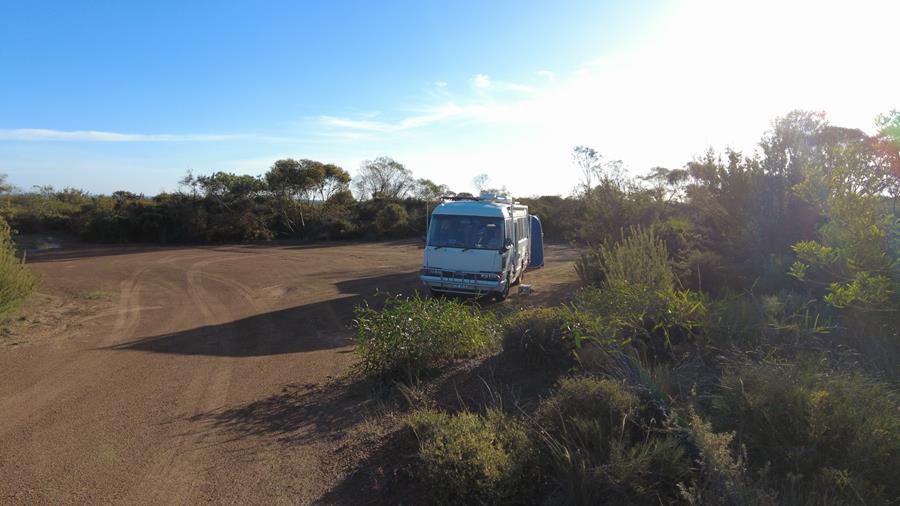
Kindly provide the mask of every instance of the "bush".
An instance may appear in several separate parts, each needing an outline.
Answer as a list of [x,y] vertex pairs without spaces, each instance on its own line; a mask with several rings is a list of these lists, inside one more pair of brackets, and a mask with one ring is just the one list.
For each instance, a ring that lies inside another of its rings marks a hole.
[[546,471],[558,485],[564,502],[572,504],[629,503],[673,503],[679,496],[678,484],[691,477],[690,461],[676,439],[657,430],[650,431],[649,420],[642,419],[640,398],[621,383],[606,379],[584,378],[562,380],[558,392],[543,403],[538,412],[537,418],[543,430],[546,458],[542,458]]
[[410,416],[409,423],[418,438],[422,479],[430,495],[431,503],[452,504],[521,504],[525,502],[534,502],[536,494],[531,446],[524,425],[495,410],[488,410],[484,416],[468,412],[453,414],[428,410],[417,412]]
[[504,321],[503,346],[504,353],[525,364],[550,366],[568,364],[572,361],[576,343],[576,336],[586,334],[592,326],[591,320],[584,314],[572,308],[561,306],[560,307],[533,308],[509,314]]
[[543,426],[552,432],[563,430],[566,424],[578,418],[586,418],[601,424],[600,428],[608,434],[615,430],[624,430],[626,421],[633,424],[641,403],[639,397],[622,383],[608,379],[599,379],[591,377],[564,378],[553,396],[544,401],[538,411],[538,418]]
[[382,310],[376,310],[366,306],[357,308],[356,319],[357,332],[353,340],[359,361],[356,366],[361,373],[369,376],[390,377],[415,382],[424,371],[437,367],[454,359],[474,355],[495,345],[498,338],[499,327],[493,316],[458,301],[438,298],[422,298],[418,296],[406,299],[390,299]]
[[17,257],[14,245],[11,238],[11,230],[4,219],[0,216],[0,322],[9,317],[30,295],[33,288],[33,279],[29,270],[26,266],[24,260]]
[[376,227],[380,233],[390,235],[398,234],[407,225],[408,219],[408,215],[406,210],[402,205],[395,203],[389,203],[377,212],[375,219],[375,223]]
[[787,502],[819,503],[836,497],[846,502],[877,504],[893,501],[900,496],[900,482],[895,478],[900,465],[900,397],[888,386],[870,380],[859,374],[838,372],[818,364],[803,362],[798,365],[768,363],[743,365],[726,373],[722,379],[722,391],[713,404],[719,427],[736,432],[738,440],[747,448],[749,464],[756,470],[768,469],[770,480]]
[[735,453],[734,442],[735,432],[717,433],[713,431],[712,424],[700,417],[691,406],[689,410],[689,422],[688,429],[691,440],[699,455],[700,479],[689,486],[681,487],[682,496],[690,504],[703,504],[772,505],[777,504],[777,494],[766,487],[764,483],[755,483],[748,476],[743,455],[739,450]]
[[694,344],[706,319],[706,300],[697,292],[656,290],[643,285],[613,283],[602,289],[585,289],[578,294],[575,301],[576,308],[596,318],[597,339],[603,343],[612,341],[632,345],[648,358],[664,359],[668,357],[677,346]]
[[587,284],[637,284],[660,290],[673,290],[675,279],[668,258],[668,253],[665,243],[655,235],[654,228],[644,228],[639,226],[630,228],[628,237],[623,236],[620,242],[613,244],[606,243],[595,249],[590,249],[582,253],[580,258],[576,263],[576,271],[582,281]]

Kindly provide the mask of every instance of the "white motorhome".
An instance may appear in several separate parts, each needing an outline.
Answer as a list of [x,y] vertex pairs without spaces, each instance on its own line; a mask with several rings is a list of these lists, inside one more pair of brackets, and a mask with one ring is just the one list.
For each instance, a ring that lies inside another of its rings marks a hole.
[[[533,229],[540,235],[540,221],[528,214],[527,206],[517,204],[508,197],[488,194],[475,198],[448,198],[435,208],[430,222],[420,278],[432,293],[453,293],[479,295],[491,294],[498,300],[505,299],[511,286],[519,282],[532,257],[537,256],[543,264],[542,240],[532,241]],[[533,255],[532,247],[541,246],[541,251]]]

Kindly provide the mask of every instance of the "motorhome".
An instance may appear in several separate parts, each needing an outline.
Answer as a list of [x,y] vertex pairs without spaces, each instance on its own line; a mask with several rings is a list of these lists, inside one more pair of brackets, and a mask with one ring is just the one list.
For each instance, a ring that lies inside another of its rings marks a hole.
[[420,278],[432,294],[449,293],[480,295],[491,295],[499,301],[507,296],[511,287],[519,283],[526,269],[543,266],[543,241],[540,222],[536,216],[529,215],[527,206],[521,205],[506,196],[483,193],[480,197],[458,198],[445,198],[434,210],[430,220]]

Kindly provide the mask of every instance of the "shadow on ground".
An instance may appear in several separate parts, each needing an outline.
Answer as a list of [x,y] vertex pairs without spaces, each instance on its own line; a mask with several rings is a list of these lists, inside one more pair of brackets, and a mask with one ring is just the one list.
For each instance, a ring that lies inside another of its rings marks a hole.
[[343,384],[317,385],[299,385],[291,384],[283,387],[281,392],[236,408],[196,415],[190,418],[191,422],[198,423],[206,429],[224,431],[237,439],[254,436],[273,439],[284,445],[308,443],[312,441],[339,441],[345,437],[346,431],[362,421],[367,410],[366,406],[371,402],[366,390],[360,386]]
[[[491,406],[516,415],[533,412],[542,398],[549,394],[561,375],[565,373],[566,367],[548,367],[538,368],[518,363],[502,353],[473,360],[458,365],[451,370],[423,384],[422,398],[418,403],[450,412],[467,411],[481,412]],[[366,442],[366,455],[354,463],[353,467],[343,480],[316,502],[323,504],[421,504],[428,495],[418,477],[416,436],[401,422],[395,424],[384,436]],[[415,407],[402,402],[394,403],[402,413]]]
[[417,287],[417,272],[409,272],[340,282],[336,285],[342,296],[332,299],[252,316],[230,322],[139,339],[105,348],[116,350],[127,350],[188,355],[228,356],[233,357],[261,356],[329,349],[345,345],[352,321],[355,307],[364,302],[377,307],[390,295],[411,293]]

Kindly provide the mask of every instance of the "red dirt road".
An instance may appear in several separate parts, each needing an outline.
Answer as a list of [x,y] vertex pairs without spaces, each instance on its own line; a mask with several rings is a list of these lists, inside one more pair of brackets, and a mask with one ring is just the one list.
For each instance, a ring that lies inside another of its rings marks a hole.
[[[13,334],[0,335],[0,504],[195,504],[201,502],[244,504],[301,504],[342,501],[329,494],[353,465],[352,452],[346,452],[365,415],[357,415],[366,398],[340,398],[330,393],[329,382],[345,374],[354,357],[346,342],[354,306],[379,292],[408,293],[416,289],[422,251],[413,244],[341,244],[169,248],[81,247],[29,254],[30,266],[40,279],[40,292]],[[525,276],[538,296],[566,289],[571,278],[571,250],[548,248],[548,267]]]

